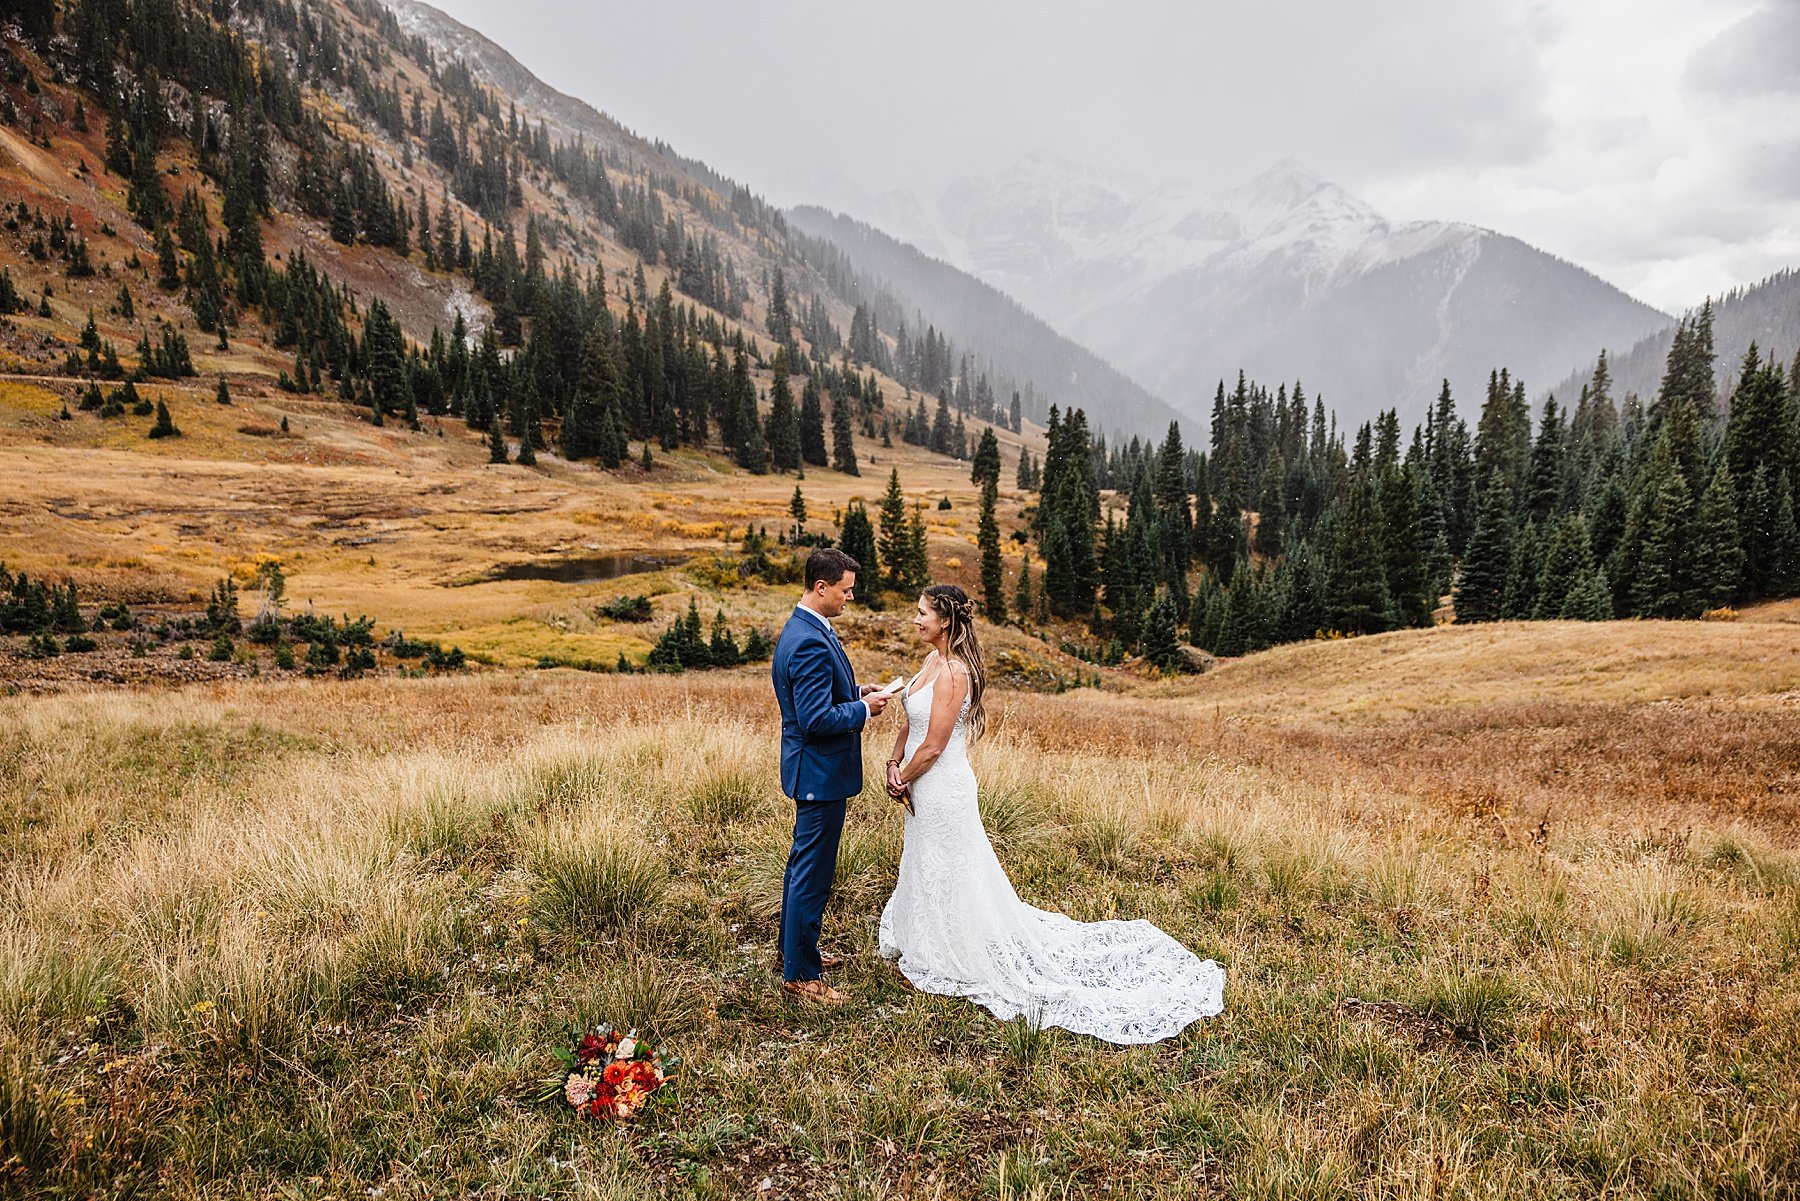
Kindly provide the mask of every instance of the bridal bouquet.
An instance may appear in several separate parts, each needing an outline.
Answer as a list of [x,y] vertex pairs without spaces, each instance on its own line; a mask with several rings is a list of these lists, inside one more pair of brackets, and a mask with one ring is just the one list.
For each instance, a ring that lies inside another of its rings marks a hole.
[[546,1100],[560,1097],[581,1116],[596,1119],[626,1119],[641,1109],[668,1078],[662,1058],[649,1043],[638,1038],[635,1030],[623,1034],[615,1029],[597,1027],[580,1036],[569,1051],[559,1052],[565,1071],[545,1081]]

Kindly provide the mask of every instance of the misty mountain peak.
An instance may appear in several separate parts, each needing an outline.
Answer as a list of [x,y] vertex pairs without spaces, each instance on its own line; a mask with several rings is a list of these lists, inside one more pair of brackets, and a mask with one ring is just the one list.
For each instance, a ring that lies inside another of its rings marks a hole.
[[1237,191],[1245,197],[1268,207],[1290,209],[1296,207],[1321,188],[1327,186],[1327,182],[1299,159],[1290,156],[1273,164]]
[[923,204],[894,233],[917,244],[943,248],[946,257],[1117,364],[1156,394],[1198,413],[1207,383],[1246,367],[1263,378],[1299,377],[1330,392],[1356,418],[1371,416],[1376,405],[1395,404],[1414,416],[1447,376],[1466,395],[1500,362],[1534,379],[1556,378],[1598,345],[1627,345],[1665,319],[1576,268],[1515,241],[1455,222],[1389,222],[1377,209],[1294,157],[1283,158],[1236,187],[1212,193],[1174,180],[1152,185],[1038,149],[997,173],[958,180],[935,206]]

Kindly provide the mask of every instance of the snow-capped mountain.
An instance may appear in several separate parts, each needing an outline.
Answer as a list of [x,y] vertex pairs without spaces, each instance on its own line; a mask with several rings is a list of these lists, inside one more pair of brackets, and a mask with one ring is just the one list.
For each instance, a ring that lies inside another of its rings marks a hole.
[[1244,369],[1265,382],[1300,379],[1353,421],[1397,404],[1405,417],[1419,417],[1445,377],[1465,402],[1480,396],[1490,369],[1503,366],[1535,385],[1549,384],[1605,346],[1626,347],[1670,320],[1587,272],[1512,238],[1473,226],[1444,222],[1391,223],[1368,204],[1289,158],[1235,189],[1210,194],[1176,183],[1155,184],[1086,167],[1039,150],[998,175],[958,180],[932,205],[896,198],[842,197],[871,222],[891,221],[890,232],[990,282],[1170,402],[1202,418],[1216,382]]

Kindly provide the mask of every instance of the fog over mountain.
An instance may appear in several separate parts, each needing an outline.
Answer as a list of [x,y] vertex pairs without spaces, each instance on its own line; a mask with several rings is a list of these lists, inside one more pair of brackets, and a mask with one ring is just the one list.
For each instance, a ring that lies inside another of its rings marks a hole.
[[1178,408],[1203,418],[1217,381],[1243,369],[1261,380],[1300,379],[1353,422],[1395,405],[1405,419],[1418,419],[1446,377],[1459,397],[1474,398],[1499,365],[1536,386],[1559,380],[1603,346],[1629,347],[1671,319],[1582,269],[1500,233],[1450,221],[1390,222],[1364,201],[1288,158],[1241,186],[1217,193],[1102,171],[1038,150],[997,174],[963,178],[930,202],[900,191],[871,195],[824,177],[818,183],[838,193],[821,199],[993,284]]

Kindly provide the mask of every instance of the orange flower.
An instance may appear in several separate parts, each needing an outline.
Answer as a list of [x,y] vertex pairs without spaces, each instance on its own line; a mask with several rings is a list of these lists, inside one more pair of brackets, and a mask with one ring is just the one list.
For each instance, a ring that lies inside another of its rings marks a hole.
[[616,1088],[627,1079],[631,1072],[630,1066],[622,1062],[615,1062],[604,1068],[603,1079],[607,1084]]

